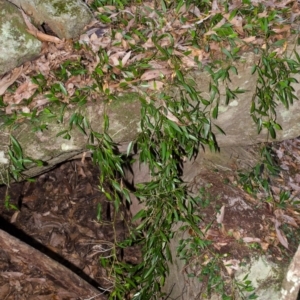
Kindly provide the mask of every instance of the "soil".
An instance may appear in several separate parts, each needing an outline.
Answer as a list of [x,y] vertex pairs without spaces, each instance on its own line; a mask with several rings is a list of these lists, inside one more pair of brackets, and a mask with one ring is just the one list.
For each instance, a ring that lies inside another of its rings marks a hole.
[[[115,212],[113,207],[99,190],[99,170],[92,164],[91,160],[86,159],[85,161],[75,160],[63,164],[51,171],[36,178],[34,182],[15,183],[11,185],[8,192],[4,186],[0,190],[0,200],[1,228],[69,269],[100,292],[109,291],[113,283],[108,274],[108,270],[101,267],[99,262],[100,258],[111,254],[112,246],[115,241],[123,241],[126,237],[128,232],[127,225],[130,216],[129,212],[125,206],[121,207],[119,213]],[[0,267],[0,299],[78,299],[68,294],[70,288],[61,286],[55,282],[55,273],[45,277],[45,270],[41,269],[29,273],[24,263],[11,263],[14,252],[3,250],[1,254],[2,260]],[[119,251],[119,255],[124,261],[135,264],[141,260],[141,254],[139,250],[130,247]],[[5,209],[5,195],[7,191],[10,196],[10,205],[15,205],[19,210]],[[97,217],[100,206],[102,211]]]

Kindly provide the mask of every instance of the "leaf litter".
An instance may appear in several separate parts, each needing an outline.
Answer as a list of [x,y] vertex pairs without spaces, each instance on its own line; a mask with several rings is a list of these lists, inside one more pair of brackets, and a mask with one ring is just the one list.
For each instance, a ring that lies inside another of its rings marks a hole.
[[[243,51],[251,50],[254,45],[263,48],[265,41],[258,36],[254,36],[246,29],[248,25],[244,15],[232,15],[236,9],[240,9],[244,6],[241,1],[231,1],[227,7],[217,1],[213,1],[210,9],[201,10],[193,4],[167,8],[158,6],[155,1],[147,1],[137,5],[132,4],[122,10],[112,5],[100,7],[94,12],[95,20],[87,26],[85,33],[81,35],[77,43],[82,45],[81,49],[75,49],[71,40],[63,41],[55,37],[39,32],[30,22],[29,18],[22,12],[30,33],[43,41],[43,50],[38,59],[32,62],[26,62],[18,77],[18,71],[13,71],[8,82],[5,76],[0,82],[0,95],[4,93],[9,86],[15,82],[15,87],[6,93],[3,98],[6,113],[10,114],[14,111],[30,112],[34,109],[41,110],[53,101],[47,97],[47,92],[52,85],[59,82],[65,89],[67,95],[63,98],[63,102],[69,104],[76,90],[88,86],[101,85],[91,90],[86,100],[91,101],[97,98],[96,94],[105,91],[117,94],[132,89],[139,89],[143,91],[160,91],[176,76],[176,68],[185,71],[198,68],[218,58],[225,59],[224,50],[231,51],[232,47],[223,36],[217,41],[210,37],[224,26],[230,26],[235,37],[236,47]],[[266,9],[260,17],[262,18],[278,8],[288,8],[290,12],[290,19],[299,14],[299,4],[295,1],[251,1],[253,6],[264,5]],[[272,29],[274,34],[270,38],[274,42],[288,37],[292,28],[291,23],[284,24],[279,20],[273,20],[269,25]],[[80,62],[81,66],[86,72],[82,74],[71,74],[67,71],[66,77],[73,83],[58,80],[57,75],[62,64],[68,62]],[[31,84],[32,76],[42,74],[47,84],[39,92],[37,86]],[[101,82],[95,82],[93,73],[97,67],[101,70]],[[105,54],[108,60],[104,63],[99,61],[99,51]],[[280,46],[276,49],[279,54],[285,52],[284,46]],[[102,23],[98,20],[104,14],[106,23]],[[214,18],[221,19],[217,24],[210,22]],[[56,97],[60,99],[61,93],[57,92]],[[28,86],[28,92],[22,92]]]

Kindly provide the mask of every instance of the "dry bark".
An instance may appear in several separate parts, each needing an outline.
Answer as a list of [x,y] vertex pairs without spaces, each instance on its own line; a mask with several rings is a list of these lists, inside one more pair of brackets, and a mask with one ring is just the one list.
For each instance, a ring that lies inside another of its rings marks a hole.
[[[4,231],[0,230],[0,236],[1,252],[7,254],[10,258],[11,263],[15,265],[22,265],[22,270],[39,270],[43,277],[48,283],[57,287],[57,291],[52,291],[59,297],[58,293],[66,295],[68,295],[69,299],[106,299],[104,295],[103,295],[92,286],[77,275],[62,265],[47,256]],[[5,277],[5,270],[2,270],[1,277]]]

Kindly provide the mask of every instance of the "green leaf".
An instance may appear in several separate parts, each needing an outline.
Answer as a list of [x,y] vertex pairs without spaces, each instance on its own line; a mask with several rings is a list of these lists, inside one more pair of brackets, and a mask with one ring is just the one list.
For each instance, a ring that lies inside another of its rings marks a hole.
[[97,213],[96,218],[99,223],[102,219],[102,207],[101,203],[98,203],[97,206]]
[[238,75],[238,72],[236,67],[234,66],[230,66],[230,70],[236,75]]
[[12,148],[16,156],[16,158],[22,158],[23,156],[22,148],[21,147],[17,140],[11,135],[10,136],[11,141],[12,145]]
[[127,158],[132,152],[132,150],[134,146],[134,142],[132,141],[128,144],[127,149],[127,153],[126,151]]
[[218,115],[218,111],[219,105],[217,104],[213,110],[212,115],[214,119],[217,119]]
[[228,58],[233,59],[232,55],[226,48],[222,48],[222,51]]
[[104,131],[107,131],[109,128],[109,119],[107,114],[104,114]]
[[214,125],[218,130],[218,131],[224,135],[226,135],[226,134],[222,129],[222,128],[215,124]]
[[64,95],[68,95],[67,91],[64,86],[60,81],[59,84],[58,82],[61,91]]
[[147,212],[143,209],[141,209],[137,214],[133,216],[132,221],[134,222],[138,220],[138,219],[142,219],[146,217],[147,216]]
[[62,130],[64,131],[60,131],[60,132],[56,134],[56,137],[58,137],[62,135],[63,135],[69,131],[67,130]]
[[180,70],[176,69],[175,71],[178,79],[179,81],[184,82],[184,78],[182,72]]
[[273,126],[271,125],[268,129],[272,138],[275,139],[276,137],[276,133]]

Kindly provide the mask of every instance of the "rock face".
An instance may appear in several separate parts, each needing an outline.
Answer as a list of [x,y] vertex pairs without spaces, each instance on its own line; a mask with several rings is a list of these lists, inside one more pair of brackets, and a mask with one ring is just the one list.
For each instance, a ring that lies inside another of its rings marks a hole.
[[[5,170],[8,166],[9,162],[8,158],[9,134],[12,134],[18,140],[22,147],[24,157],[28,156],[35,159],[40,159],[48,164],[43,167],[34,167],[25,172],[27,176],[32,177],[42,173],[50,169],[56,165],[86,150],[87,136],[82,134],[79,130],[74,129],[71,133],[72,138],[68,140],[56,135],[63,130],[67,129],[69,119],[76,110],[74,109],[68,109],[64,116],[64,124],[58,124],[55,119],[44,117],[40,117],[41,124],[46,124],[48,129],[42,132],[33,132],[31,124],[26,122],[22,123],[16,130],[10,131],[7,128],[0,131],[0,173],[5,174]],[[122,96],[105,108],[105,102],[101,101],[91,104],[85,109],[80,112],[84,115],[87,116],[93,129],[98,132],[103,132],[103,114],[105,110],[108,115],[110,120],[110,129],[109,133],[116,143],[125,143],[135,138],[139,129],[140,115],[140,101],[131,94]],[[59,107],[52,107],[51,110],[55,116],[59,116]],[[0,125],[3,123],[0,116]]]
[[[233,87],[241,87],[247,91],[240,95],[226,106],[224,98],[221,98],[219,109],[219,115],[217,119],[211,118],[212,128],[216,136],[216,139],[221,149],[230,146],[245,146],[261,142],[272,141],[265,129],[258,135],[255,125],[251,117],[250,112],[251,101],[256,85],[256,76],[251,75],[251,69],[254,63],[251,52],[248,58],[243,61],[235,64],[239,74],[231,77]],[[32,132],[30,124],[25,122],[19,126],[16,130],[11,132],[17,139],[23,148],[25,155],[48,162],[50,166],[61,161],[52,161],[53,158],[62,157],[65,159],[85,150],[86,142],[86,138],[82,133],[77,130],[71,130],[72,139],[68,141],[56,136],[60,131],[68,128],[68,120],[76,108],[72,109],[70,108],[66,115],[64,124],[57,124],[55,118],[40,120],[47,125],[48,130],[36,133]],[[138,93],[129,93],[118,97],[111,103],[106,106],[104,99],[99,99],[99,102],[89,104],[84,113],[88,116],[94,130],[99,132],[103,132],[103,111],[107,110],[110,120],[110,128],[109,133],[116,143],[127,143],[135,139],[139,132],[140,128],[139,124],[140,120],[140,102]],[[287,110],[280,102],[276,108],[278,123],[282,126],[283,130],[277,132],[277,141],[294,138],[299,136],[300,128],[299,118],[300,112],[300,105],[299,101],[295,101]],[[204,95],[208,93],[210,78],[205,71],[194,71],[186,75],[192,78],[197,84],[197,90],[201,91]],[[0,135],[0,154],[3,157],[2,162],[8,161],[7,148],[9,141],[7,132],[3,131]],[[296,83],[294,86],[296,96],[300,93],[300,84]],[[217,124],[225,131],[226,135],[220,133],[213,124]],[[224,88],[224,84],[220,84],[221,95]],[[35,171],[30,173],[30,177],[36,175]],[[297,73],[295,77],[300,81],[300,77]],[[55,108],[49,108],[55,113]]]
[[0,8],[1,6],[0,15],[0,75],[5,73],[15,67],[20,65],[26,61],[36,58],[41,50],[41,42],[36,39],[26,31],[26,26],[23,19],[21,14],[18,10],[17,7],[10,3],[3,0],[0,0]]
[[[256,73],[252,74],[252,68],[260,58],[251,53],[246,53],[239,62],[233,65],[237,68],[238,74],[230,74],[230,80],[229,87],[233,89],[239,88],[246,91],[238,96],[238,98],[230,101],[228,105],[225,104],[225,92],[226,84],[220,83],[219,87],[221,98],[219,109],[219,113],[217,119],[212,119],[212,123],[220,126],[226,135],[221,134],[215,127],[216,138],[220,146],[232,146],[237,145],[244,146],[267,141],[274,141],[269,135],[267,130],[263,129],[259,135],[256,126],[250,114],[251,102],[256,90],[257,77]],[[277,100],[276,112],[277,116],[276,120],[282,126],[282,130],[276,131],[276,140],[280,141],[294,138],[299,136],[300,128],[299,118],[300,114],[300,103],[296,99],[293,104],[287,110],[282,103]],[[211,76],[204,72],[191,72],[190,77],[197,83],[197,87],[202,91],[203,95],[208,95]],[[300,84],[296,83],[292,86],[295,90],[295,95],[298,97],[300,93]],[[299,74],[295,74],[294,78],[300,82],[300,78]],[[296,51],[300,53],[300,47],[296,47]],[[290,42],[292,49],[294,41]]]
[[82,33],[83,29],[93,18],[92,14],[83,1],[77,0],[66,0],[68,1],[58,0],[45,1],[37,0],[9,0],[11,1],[0,0],[0,76],[25,62],[35,59],[39,54],[41,50],[41,42],[27,32],[27,27],[21,14],[17,7],[24,10],[26,14],[32,18],[36,26],[44,24],[47,24],[56,35],[60,38],[69,39],[77,37]]
[[[224,92],[226,84],[220,83],[219,87],[221,94],[218,119],[211,118],[212,128],[220,149],[230,146],[245,146],[261,142],[272,141],[265,128],[259,135],[250,113],[251,102],[255,91],[257,78],[255,74],[251,76],[251,71],[256,59],[251,52],[241,61],[234,64],[239,74],[231,76],[231,88],[239,87],[247,91],[225,105]],[[54,118],[40,121],[47,125],[48,130],[37,133],[32,132],[30,124],[25,122],[17,129],[11,132],[18,140],[23,148],[25,155],[48,162],[50,166],[61,161],[52,161],[53,158],[61,157],[65,159],[85,150],[86,138],[83,134],[76,130],[72,130],[72,139],[68,141],[55,137],[59,132],[68,128],[68,120],[76,108],[69,108],[63,124],[58,124]],[[140,102],[138,93],[128,93],[118,97],[111,103],[106,105],[104,99],[100,99],[95,103],[90,103],[85,112],[92,124],[92,128],[99,132],[103,132],[103,111],[107,110],[110,120],[110,128],[109,133],[116,143],[127,143],[136,138],[140,129]],[[300,111],[300,102],[295,100],[288,110],[279,102],[276,108],[277,116],[277,122],[282,126],[283,130],[277,132],[277,141],[299,137],[300,127],[299,119]],[[194,71],[187,74],[187,78],[192,78],[196,83],[196,89],[206,96],[209,92],[210,77],[206,71]],[[7,132],[3,131],[0,135],[0,157],[3,157],[2,162],[6,162],[8,158],[7,153],[7,147],[9,141]],[[292,85],[297,96],[300,92],[300,84],[296,83]],[[226,135],[219,132],[214,125],[215,123],[224,130]],[[300,82],[300,75],[295,73],[295,78]],[[30,176],[37,175],[36,171],[30,172]],[[296,46],[296,51],[300,52],[300,47]],[[172,95],[176,97],[174,90]],[[50,107],[53,112],[55,108]],[[0,168],[6,166],[2,164]]]
[[51,29],[51,30],[57,34],[59,38],[63,38],[68,39],[73,38],[79,36],[83,29],[93,18],[92,13],[83,1],[77,0],[8,0],[17,6],[23,9],[27,15],[31,16],[36,24],[41,24],[46,23]]

